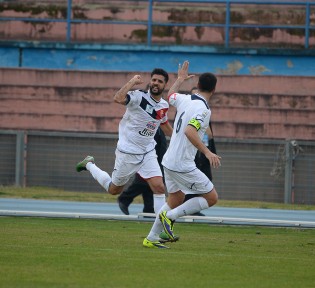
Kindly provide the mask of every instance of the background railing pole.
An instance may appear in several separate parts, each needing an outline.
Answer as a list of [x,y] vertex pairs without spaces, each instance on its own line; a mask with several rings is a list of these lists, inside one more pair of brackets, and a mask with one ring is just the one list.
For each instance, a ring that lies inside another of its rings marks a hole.
[[152,23],[153,7],[153,0],[149,0],[148,14],[147,29],[147,45],[150,46],[151,46],[152,40]]
[[69,42],[71,41],[71,21],[72,5],[72,0],[68,0],[67,9],[67,32],[66,41]]
[[285,144],[285,171],[284,196],[284,203],[289,204],[291,204],[292,200],[292,173],[293,155],[293,151],[292,147],[291,140],[287,140]]
[[228,0],[226,2],[226,11],[225,28],[225,48],[228,48],[229,46],[229,40],[230,24],[230,1]]
[[17,186],[24,187],[24,141],[25,133],[22,131],[18,131],[16,135],[16,150],[15,169],[15,185]]
[[308,2],[307,1],[306,6],[305,27],[305,47],[306,49],[309,48],[309,34],[310,26],[309,28],[310,24],[310,3]]

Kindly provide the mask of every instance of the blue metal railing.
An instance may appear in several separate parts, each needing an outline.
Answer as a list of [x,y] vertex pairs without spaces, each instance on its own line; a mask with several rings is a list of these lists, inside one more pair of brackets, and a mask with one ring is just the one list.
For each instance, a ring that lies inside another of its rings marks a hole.
[[[72,24],[81,23],[107,24],[130,25],[130,24],[137,25],[145,25],[147,28],[147,45],[152,46],[152,26],[189,27],[215,27],[224,28],[224,40],[225,48],[230,48],[230,39],[229,35],[231,29],[244,28],[285,29],[299,29],[304,30],[304,35],[305,39],[304,44],[305,49],[309,48],[310,31],[315,30],[315,26],[310,24],[311,10],[311,5],[315,6],[315,2],[307,1],[290,0],[282,1],[244,0],[140,0],[140,2],[148,2],[148,17],[147,21],[128,21],[106,20],[78,19],[72,19],[72,0],[67,0],[67,14],[66,19],[39,18],[7,17],[1,17],[0,21],[17,21],[40,22],[59,22],[66,23],[66,42],[71,42],[71,32]],[[297,6],[305,8],[305,25],[272,25],[250,24],[231,24],[231,4],[235,5],[237,4],[246,5],[266,5]],[[153,3],[197,3],[220,4],[225,5],[226,16],[225,17],[225,23],[175,23],[159,22],[153,21],[153,16],[154,10]]]

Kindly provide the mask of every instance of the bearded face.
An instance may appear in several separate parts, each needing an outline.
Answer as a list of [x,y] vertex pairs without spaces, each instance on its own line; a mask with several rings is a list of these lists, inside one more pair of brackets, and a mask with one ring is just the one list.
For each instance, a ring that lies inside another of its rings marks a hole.
[[162,94],[166,85],[165,78],[161,75],[153,75],[153,77],[151,79],[149,87],[150,93],[153,96],[158,96]]
[[150,94],[154,96],[158,96],[158,95],[162,94],[163,90],[164,92],[164,86],[163,88],[159,88],[159,86],[157,85],[151,85],[150,88]]

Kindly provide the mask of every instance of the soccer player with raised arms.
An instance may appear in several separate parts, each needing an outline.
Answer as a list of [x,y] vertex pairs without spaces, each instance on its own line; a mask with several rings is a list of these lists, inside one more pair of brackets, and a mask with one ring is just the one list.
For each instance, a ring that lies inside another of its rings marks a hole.
[[[170,239],[175,241],[179,238],[174,235],[173,226],[176,219],[182,216],[193,214],[216,204],[218,199],[218,195],[213,184],[207,176],[197,168],[194,161],[197,150],[203,153],[209,161],[212,167],[216,168],[221,165],[220,161],[221,157],[211,152],[202,141],[205,132],[209,125],[211,111],[208,102],[215,91],[217,80],[215,76],[211,73],[204,73],[199,76],[198,85],[198,93],[191,95],[177,93],[182,83],[188,79],[194,77],[194,75],[188,75],[189,62],[185,61],[182,66],[179,66],[177,79],[170,89],[168,98],[170,105],[173,105],[177,111],[170,143],[166,153],[163,158],[162,163],[164,170],[165,181],[168,193],[167,203],[164,204],[157,216],[150,232],[143,242],[143,246],[147,247],[164,248],[169,248],[159,240],[159,234],[163,228]],[[186,193],[200,195],[184,202],[185,195],[183,191]],[[155,244],[150,246],[148,243]]]
[[119,138],[115,154],[116,154],[114,169],[111,176],[106,172],[102,170],[95,164],[94,157],[88,156],[83,160],[77,164],[76,169],[79,172],[83,170],[88,170],[101,186],[112,195],[116,195],[122,192],[125,185],[134,174],[138,173],[141,177],[147,181],[154,194],[154,207],[156,214],[165,203],[165,188],[160,167],[158,163],[155,148],[156,143],[154,137],[160,126],[165,134],[170,136],[172,133],[172,128],[168,121],[167,114],[170,105],[161,97],[167,84],[169,77],[167,71],[156,67],[152,72],[148,91],[138,90],[130,90],[135,86],[143,83],[141,75],[136,75],[131,79],[115,94],[114,99],[115,102],[126,106],[126,111],[119,125]]

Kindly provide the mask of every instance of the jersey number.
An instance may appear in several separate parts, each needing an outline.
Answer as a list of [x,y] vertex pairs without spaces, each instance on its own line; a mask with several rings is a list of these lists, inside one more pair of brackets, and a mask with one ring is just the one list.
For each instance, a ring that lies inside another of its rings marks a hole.
[[182,123],[182,118],[185,113],[185,110],[180,116],[178,121],[177,124],[176,129],[176,133],[178,133],[181,127]]

